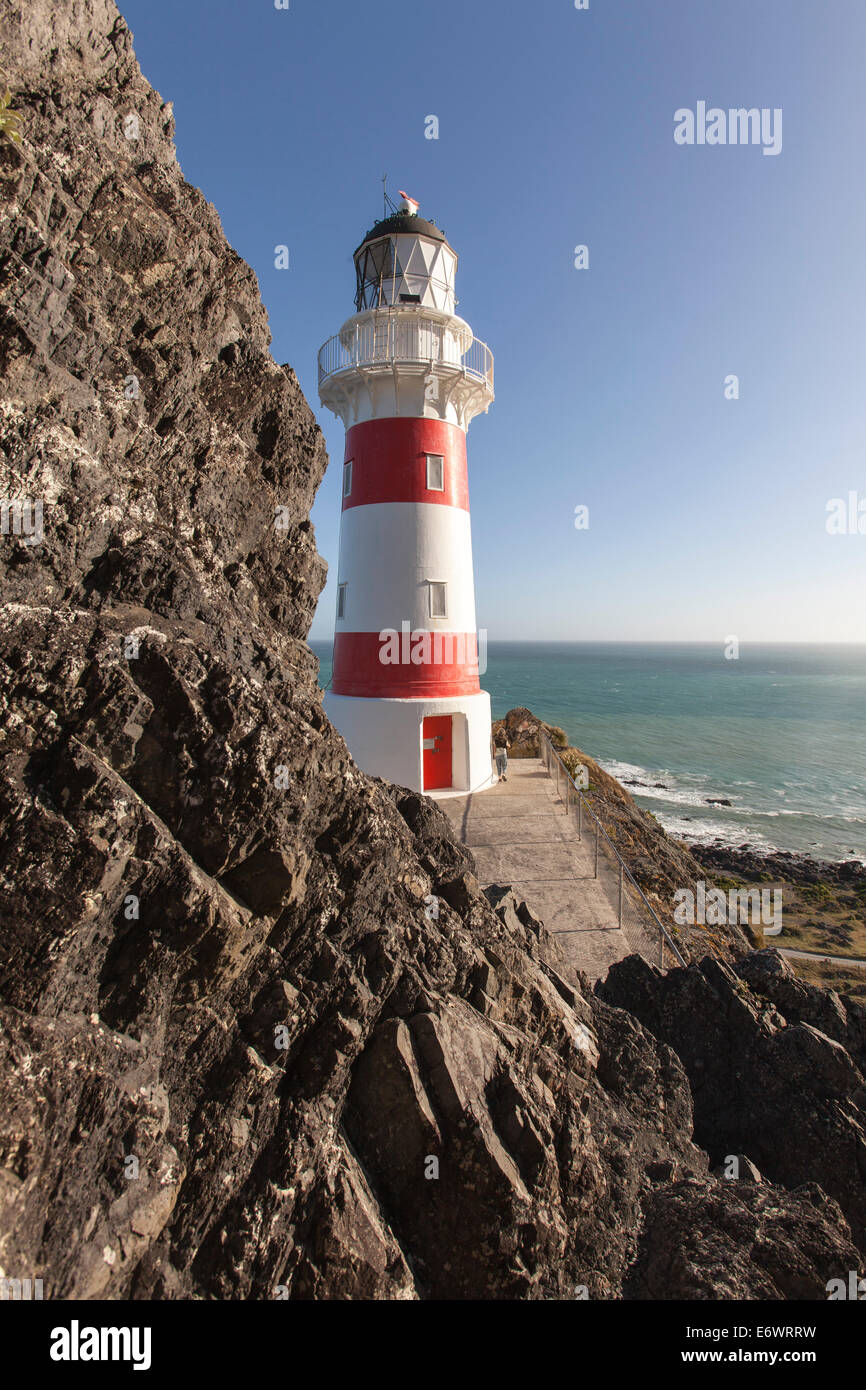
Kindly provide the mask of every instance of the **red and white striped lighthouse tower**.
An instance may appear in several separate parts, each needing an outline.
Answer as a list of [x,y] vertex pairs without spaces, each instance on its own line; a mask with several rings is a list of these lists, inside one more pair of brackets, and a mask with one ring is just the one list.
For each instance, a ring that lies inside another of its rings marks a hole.
[[480,690],[470,526],[466,440],[467,426],[493,399],[493,355],[455,312],[456,254],[436,225],[418,216],[416,203],[404,194],[402,208],[373,227],[355,253],[357,311],[319,352],[319,390],[322,403],[342,419],[346,430],[333,673],[324,708],[364,770],[410,788],[440,795],[480,790],[492,784],[490,695]]

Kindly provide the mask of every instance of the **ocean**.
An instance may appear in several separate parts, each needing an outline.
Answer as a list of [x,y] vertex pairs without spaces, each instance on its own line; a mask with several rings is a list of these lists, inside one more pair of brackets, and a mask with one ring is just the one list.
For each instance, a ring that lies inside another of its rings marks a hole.
[[[490,642],[482,685],[491,695],[494,718],[522,704],[549,723],[562,727],[573,742],[622,782],[670,833],[690,840],[796,851],[831,860],[858,858],[866,864],[866,646],[741,645],[738,660],[725,659],[722,644]],[[311,644],[320,659],[322,685],[330,680],[330,643]],[[730,806],[708,805],[710,798],[731,802]]]

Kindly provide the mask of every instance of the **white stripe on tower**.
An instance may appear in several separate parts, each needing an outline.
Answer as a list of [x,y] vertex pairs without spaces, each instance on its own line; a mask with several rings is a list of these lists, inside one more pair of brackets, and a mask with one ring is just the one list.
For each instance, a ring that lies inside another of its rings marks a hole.
[[[383,629],[397,628],[407,619],[413,630],[420,629],[475,632],[475,612],[469,512],[421,503],[392,502],[355,507],[343,513],[340,540],[338,583],[348,584],[345,619],[337,621],[337,632],[378,632]],[[430,613],[430,583],[445,582],[448,594],[448,610],[446,618],[433,618]]]

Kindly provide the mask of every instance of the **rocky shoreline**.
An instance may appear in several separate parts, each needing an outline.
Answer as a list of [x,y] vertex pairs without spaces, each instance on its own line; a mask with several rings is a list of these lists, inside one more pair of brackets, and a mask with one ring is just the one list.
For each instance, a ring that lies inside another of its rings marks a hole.
[[798,884],[828,883],[841,887],[866,885],[866,867],[859,860],[829,861],[816,859],[801,851],[776,850],[764,852],[748,844],[733,848],[720,843],[706,844],[687,841],[688,847],[692,855],[710,872],[755,881],[776,881],[781,879]]

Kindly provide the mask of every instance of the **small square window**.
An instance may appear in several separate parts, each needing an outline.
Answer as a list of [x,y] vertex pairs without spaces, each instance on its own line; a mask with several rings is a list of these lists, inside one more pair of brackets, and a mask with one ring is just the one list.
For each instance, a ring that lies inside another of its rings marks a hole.
[[444,490],[444,457],[437,455],[427,455],[426,467],[427,471],[427,490]]
[[351,494],[352,484],[352,476],[353,464],[351,460],[344,464],[343,477],[343,496],[347,497]]
[[447,618],[447,585],[443,582],[429,582],[429,605],[431,618]]
[[338,584],[337,597],[337,620],[341,620],[345,618],[346,614],[346,598],[347,584]]

